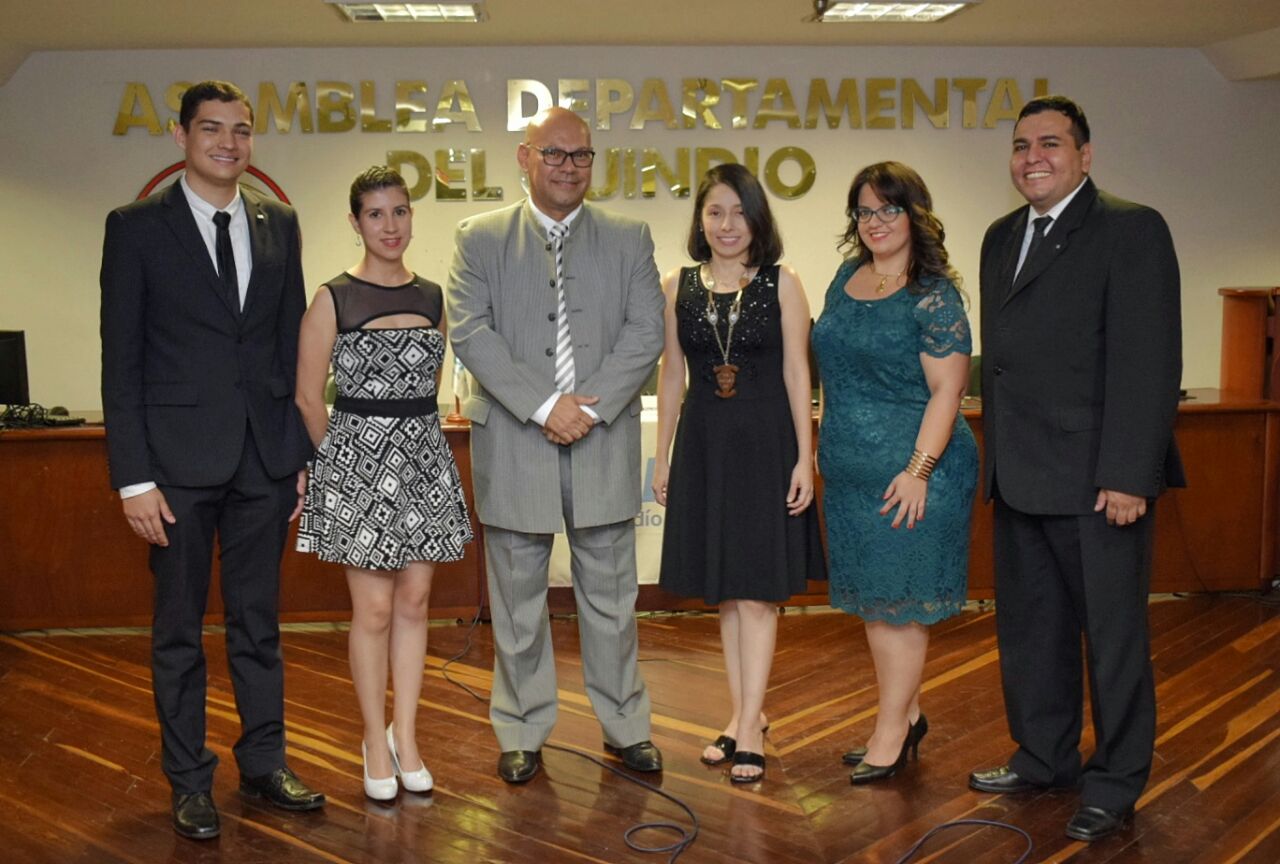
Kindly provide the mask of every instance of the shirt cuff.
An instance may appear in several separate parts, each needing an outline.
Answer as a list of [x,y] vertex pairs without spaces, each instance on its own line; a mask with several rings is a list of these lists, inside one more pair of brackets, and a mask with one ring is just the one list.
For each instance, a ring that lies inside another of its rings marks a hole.
[[546,421],[556,402],[562,394],[557,391],[552,394],[531,416],[531,420],[541,426],[545,426]]
[[591,408],[585,405],[579,405],[580,409],[591,417],[594,423],[602,422],[600,416]]
[[133,484],[122,487],[118,490],[120,497],[122,500],[138,496],[157,488],[157,483],[149,481],[147,482]]

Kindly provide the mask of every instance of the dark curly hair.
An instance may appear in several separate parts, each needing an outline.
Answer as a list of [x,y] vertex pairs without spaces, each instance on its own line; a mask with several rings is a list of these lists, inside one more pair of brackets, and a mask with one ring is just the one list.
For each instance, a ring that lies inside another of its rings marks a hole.
[[925,293],[929,288],[921,284],[922,277],[945,278],[959,288],[960,277],[950,264],[949,257],[944,245],[945,231],[942,223],[932,210],[932,198],[924,182],[917,172],[902,163],[887,161],[866,166],[856,175],[849,190],[846,211],[848,225],[837,247],[849,257],[861,259],[866,254],[858,234],[858,223],[855,215],[861,190],[867,185],[886,203],[903,207],[910,221],[911,253],[907,271],[909,289],[916,293]]
[[246,94],[234,84],[218,80],[208,80],[193,85],[184,91],[180,103],[179,123],[185,131],[190,132],[190,124],[198,112],[199,105],[206,101],[239,102],[247,108],[251,124],[254,120],[254,110]]
[[369,168],[356,177],[350,188],[349,202],[352,215],[359,217],[362,207],[362,199],[366,193],[386,188],[395,187],[404,191],[407,199],[410,197],[406,181],[397,171],[386,166],[377,165]]
[[756,177],[744,166],[734,163],[716,165],[706,172],[700,184],[695,198],[692,222],[687,239],[687,251],[692,259],[704,263],[711,260],[712,250],[702,230],[702,211],[705,200],[711,189],[722,184],[733,190],[741,202],[744,217],[752,236],[746,263],[749,268],[775,264],[783,255],[783,243],[764,191]]

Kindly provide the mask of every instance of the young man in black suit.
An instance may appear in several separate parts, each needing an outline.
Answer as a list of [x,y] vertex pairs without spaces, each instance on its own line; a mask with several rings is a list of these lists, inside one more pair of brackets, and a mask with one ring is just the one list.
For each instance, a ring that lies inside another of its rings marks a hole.
[[153,688],[162,737],[162,767],[173,788],[173,825],[178,834],[195,839],[213,838],[220,828],[210,791],[217,757],[205,747],[206,666],[200,637],[210,581],[214,535],[218,537],[228,660],[243,732],[234,748],[243,793],[295,811],[319,808],[325,799],[305,786],[285,765],[282,665],[278,624],[279,565],[289,522],[299,511],[310,446],[292,397],[298,330],[305,304],[298,223],[292,209],[238,185],[252,154],[252,110],[243,92],[226,82],[209,81],[186,90],[174,139],[186,156],[185,176],[162,192],[114,211],[107,218],[101,274],[102,387],[111,481],[122,497],[125,516],[134,532],[151,544],[150,565],[155,578],[152,654]]
[[[985,495],[994,499],[997,630],[1006,711],[1017,750],[1006,766],[970,775],[972,789],[1004,793],[1080,784],[1082,804],[1067,824],[1067,836],[1089,842],[1117,831],[1129,816],[1149,776],[1154,746],[1155,700],[1146,623],[1155,499],[1168,486],[1185,485],[1173,433],[1181,371],[1179,270],[1169,230],[1157,211],[1100,192],[1088,176],[1092,155],[1088,122],[1079,106],[1063,96],[1035,98],[1023,108],[1015,128],[1010,168],[1014,185],[1029,204],[994,222],[985,236],[981,258]],[[1096,750],[1082,767],[1079,746],[1082,724],[1081,635],[1085,638]]]

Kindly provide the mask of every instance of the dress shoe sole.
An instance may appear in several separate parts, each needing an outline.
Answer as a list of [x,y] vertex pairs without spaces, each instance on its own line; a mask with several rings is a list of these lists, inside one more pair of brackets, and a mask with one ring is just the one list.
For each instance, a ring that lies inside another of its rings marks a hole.
[[1100,840],[1118,833],[1127,827],[1133,816],[1132,812],[1121,813],[1117,822],[1111,827],[1105,830],[1097,831],[1086,831],[1075,829],[1069,822],[1064,833],[1068,838],[1083,842],[1092,842]]
[[187,839],[198,841],[216,839],[220,834],[220,828],[214,828],[210,830],[194,831],[186,831],[174,825],[174,830],[176,834]]
[[988,794],[1019,794],[1045,790],[1052,788],[1024,781],[1014,784],[1001,785],[997,784],[988,784],[970,779],[969,788],[976,791]]
[[287,811],[302,812],[323,808],[326,799],[320,798],[319,800],[302,802],[283,802],[272,798],[260,790],[242,785],[239,790],[241,795],[246,798],[262,800],[274,807]]

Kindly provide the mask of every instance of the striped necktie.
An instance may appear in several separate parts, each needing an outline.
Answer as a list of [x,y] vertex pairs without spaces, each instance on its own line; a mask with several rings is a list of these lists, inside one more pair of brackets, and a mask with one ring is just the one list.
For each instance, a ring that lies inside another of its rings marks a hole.
[[557,337],[555,353],[555,388],[562,393],[570,393],[574,391],[575,373],[565,290],[564,267],[564,239],[568,231],[568,226],[557,222],[550,230],[555,256],[556,278],[555,282],[558,294]]

